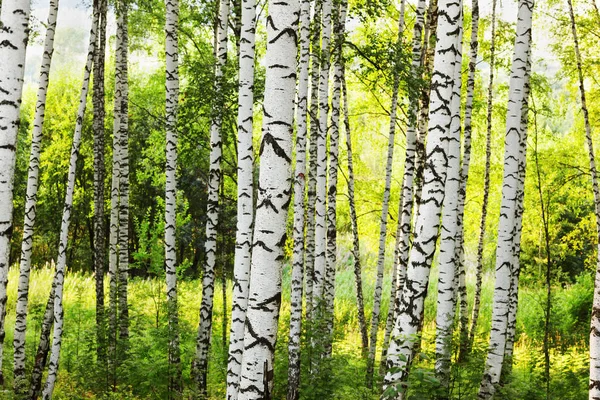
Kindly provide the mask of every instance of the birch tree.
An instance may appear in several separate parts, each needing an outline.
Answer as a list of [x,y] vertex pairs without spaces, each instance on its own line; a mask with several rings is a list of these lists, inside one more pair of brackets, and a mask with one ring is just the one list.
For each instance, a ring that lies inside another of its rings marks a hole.
[[269,13],[267,27],[267,48],[265,58],[266,70],[264,100],[264,115],[260,153],[261,160],[260,164],[249,293],[245,330],[240,386],[238,398],[242,400],[270,398],[273,386],[273,367],[275,344],[277,337],[279,310],[281,299],[281,282],[283,247],[286,236],[287,209],[290,197],[292,134],[296,77],[297,31],[299,5],[298,1],[280,2],[271,0],[268,4]]
[[29,399],[38,399],[42,386],[43,373],[47,360],[50,347],[50,337],[54,316],[54,297],[56,285],[56,274],[53,280],[51,289],[45,309],[42,321],[40,333],[40,338],[34,360],[34,363],[31,376],[31,386],[29,392]]
[[439,227],[446,180],[448,141],[451,118],[451,105],[454,82],[455,64],[459,46],[462,3],[444,0],[439,2],[439,14],[445,17],[438,20],[436,54],[433,66],[431,99],[429,109],[429,129],[426,147],[426,159],[423,183],[423,195],[416,220],[414,242],[409,254],[409,260],[400,309],[394,328],[387,361],[388,371],[384,379],[384,398],[401,398],[402,394],[397,394],[398,385],[405,382],[412,359],[422,319],[422,314],[436,242],[439,235]]
[[490,58],[490,68],[488,88],[487,111],[486,151],[485,162],[484,179],[483,196],[481,208],[481,217],[477,253],[476,276],[476,280],[474,297],[468,343],[472,343],[476,332],[479,314],[482,282],[483,260],[483,253],[485,240],[487,213],[489,195],[490,177],[491,147],[492,123],[493,101],[493,89],[495,66],[496,17],[496,10],[497,0],[492,0],[491,33]]
[[[237,400],[243,347],[244,327],[248,298],[248,289],[252,248],[253,202],[253,160],[254,156],[253,143],[253,102],[255,43],[256,5],[254,0],[242,0],[242,6],[239,66],[238,125],[238,184],[237,223],[234,274],[234,286],[233,290],[227,378],[227,400]],[[302,285],[302,276],[299,283]]]
[[224,69],[227,58],[227,34],[229,7],[229,0],[221,0],[219,5],[218,20],[216,32],[215,49],[216,62],[215,67],[215,90],[216,96],[212,111],[213,112],[210,133],[210,158],[208,187],[206,237],[205,245],[206,259],[202,281],[202,298],[194,364],[194,374],[201,394],[206,392],[207,385],[208,359],[211,335],[214,291],[218,217],[219,213],[219,189],[221,180],[222,138],[221,139],[223,98]]
[[579,43],[574,12],[573,9],[572,0],[567,0],[568,4],[577,68],[582,113],[584,118],[586,143],[588,150],[590,165],[590,170],[595,206],[598,254],[591,319],[590,342],[590,363],[589,398],[591,400],[600,398],[600,192],[595,161],[595,155],[593,146],[592,131],[587,105],[582,66],[582,59],[579,47]]
[[289,356],[287,400],[299,400],[300,376],[300,343],[302,323],[302,303],[305,250],[305,239],[304,235],[306,222],[305,206],[306,170],[306,142],[308,130],[307,122],[308,110],[308,92],[310,49],[310,0],[302,0],[300,4],[300,36],[299,40],[300,54],[298,69],[299,73],[296,106],[296,161],[294,173],[294,211],[293,234],[294,246],[292,260],[292,294],[290,310],[290,327],[288,348]]
[[28,41],[30,4],[29,0],[5,0],[0,12],[0,23],[3,27],[0,31],[0,84],[0,129],[3,133],[0,137],[0,385],[4,380],[2,369],[3,344],[5,333],[5,321],[7,297],[7,288],[10,248],[10,241],[13,229],[13,185],[16,157],[17,134],[19,125],[26,47]]
[[68,239],[69,228],[73,203],[77,162],[79,155],[83,122],[86,109],[86,101],[89,88],[90,75],[91,75],[97,40],[96,34],[100,19],[100,1],[96,0],[94,4],[94,10],[87,55],[75,127],[71,149],[63,211],[60,232],[60,238],[56,268],[53,312],[54,316],[54,329],[47,378],[42,393],[43,400],[49,400],[52,396],[58,373],[64,321],[63,302],[64,277],[65,273]]
[[515,217],[517,204],[518,174],[519,165],[518,160],[520,139],[524,134],[520,129],[527,60],[530,44],[530,34],[532,23],[533,0],[520,0],[517,21],[517,28],[512,66],[511,71],[505,140],[504,173],[496,255],[496,278],[493,303],[492,318],[492,326],[486,365],[478,396],[481,400],[491,398],[499,381],[505,350],[509,308],[509,295],[511,287],[511,277],[514,272],[514,237],[516,233]]
[[166,161],[165,208],[165,265],[169,335],[168,353],[169,357],[169,364],[172,369],[169,378],[169,391],[173,397],[178,398],[182,391],[180,351],[179,344],[179,323],[177,297],[176,250],[176,197],[177,143],[178,139],[177,128],[177,117],[179,97],[179,73],[178,66],[179,62],[178,43],[179,5],[178,0],[166,0],[166,21],[165,30],[166,40],[165,44],[166,64]]
[[37,197],[39,178],[41,144],[43,137],[43,127],[50,68],[54,47],[54,40],[59,2],[55,0],[50,0],[48,15],[40,75],[32,133],[27,182],[27,187],[23,231],[23,240],[21,246],[21,256],[19,268],[19,277],[16,304],[16,316],[13,340],[14,350],[14,389],[17,396],[25,393],[27,384],[25,366],[26,357],[25,348],[29,291],[29,283],[33,245],[33,234],[36,215]]

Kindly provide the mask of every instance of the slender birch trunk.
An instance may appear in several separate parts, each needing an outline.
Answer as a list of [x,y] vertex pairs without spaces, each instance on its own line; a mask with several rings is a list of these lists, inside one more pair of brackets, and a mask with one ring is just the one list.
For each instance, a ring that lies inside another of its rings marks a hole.
[[586,135],[586,141],[588,149],[590,161],[590,171],[594,196],[598,242],[598,257],[591,320],[590,343],[590,370],[589,393],[589,399],[600,399],[600,190],[598,186],[598,180],[593,146],[592,131],[586,99],[581,57],[577,32],[575,17],[571,0],[566,0],[568,1],[571,24],[577,67],[581,100],[581,107],[584,119]]
[[314,5],[314,14],[312,24],[311,38],[310,39],[312,48],[311,59],[311,87],[309,116],[310,122],[310,134],[308,174],[306,229],[305,283],[306,287],[305,301],[306,305],[306,315],[310,318],[312,313],[314,272],[315,248],[315,212],[317,177],[317,142],[319,125],[318,120],[319,105],[318,98],[320,67],[320,17],[322,9],[322,0],[315,0]]
[[119,124],[120,156],[119,193],[119,220],[118,241],[119,245],[118,282],[119,338],[123,343],[124,351],[126,351],[129,334],[128,293],[129,240],[129,151],[128,141],[129,137],[128,126],[128,13],[126,1],[121,1],[117,23],[121,33],[119,46],[120,54],[121,93],[119,106],[120,110]]
[[0,13],[0,24],[3,28],[0,32],[0,61],[0,121],[0,130],[2,134],[0,138],[0,386],[4,381],[2,369],[3,345],[5,334],[5,323],[7,295],[7,289],[10,249],[10,244],[13,228],[13,191],[16,156],[17,135],[19,124],[26,48],[28,39],[30,6],[29,0],[5,0]]
[[23,232],[18,289],[16,304],[16,316],[13,341],[14,349],[14,389],[17,396],[23,395],[27,389],[25,366],[26,357],[25,350],[28,304],[29,285],[34,226],[36,216],[37,194],[39,182],[39,174],[41,143],[43,136],[43,125],[45,114],[46,97],[49,81],[49,75],[54,46],[54,39],[59,1],[51,0],[49,7],[44,48],[40,70],[40,77],[33,125],[31,147],[29,162]]
[[456,254],[456,238],[458,234],[458,218],[460,175],[461,117],[462,69],[462,55],[463,35],[462,31],[463,19],[463,12],[461,8],[459,20],[459,29],[453,78],[454,84],[452,99],[450,106],[451,121],[448,137],[447,164],[447,170],[441,227],[440,249],[437,263],[439,272],[436,320],[436,361],[435,366],[436,376],[440,381],[441,385],[447,396],[449,387],[453,329],[456,306],[456,267],[457,263]]
[[492,28],[490,54],[490,71],[488,87],[487,116],[486,147],[486,152],[484,178],[483,198],[481,208],[481,215],[476,268],[476,281],[473,306],[469,334],[468,343],[472,344],[477,328],[480,306],[483,264],[483,253],[485,240],[488,200],[489,198],[490,174],[491,150],[492,121],[493,103],[493,89],[495,66],[495,56],[496,24],[495,26],[497,0],[492,0]]
[[[402,386],[406,381],[421,323],[423,316],[424,302],[427,292],[430,268],[432,263],[439,231],[442,204],[444,200],[444,188],[446,181],[446,172],[448,156],[447,151],[451,117],[451,105],[454,82],[455,62],[459,46],[462,3],[444,0],[439,3],[439,13],[446,18],[440,18],[437,32],[436,55],[433,68],[431,87],[432,87],[429,117],[429,129],[426,150],[426,165],[424,173],[423,197],[416,220],[414,242],[409,255],[409,261],[400,310],[393,332],[387,361],[388,371],[384,380],[384,398],[402,398]],[[396,396],[396,389],[400,389],[400,394]]]
[[214,290],[218,218],[219,214],[219,190],[221,179],[222,140],[221,135],[223,98],[224,69],[227,58],[227,36],[229,5],[229,0],[220,0],[215,46],[216,63],[215,68],[215,89],[216,97],[213,106],[213,113],[210,134],[210,140],[211,144],[208,189],[206,235],[205,249],[207,253],[202,282],[202,297],[196,347],[196,354],[194,362],[194,377],[201,395],[206,394],[207,386],[208,360],[210,348]]
[[46,363],[50,347],[50,335],[54,317],[54,297],[56,285],[56,276],[53,281],[42,322],[39,342],[34,361],[31,379],[31,387],[29,393],[29,398],[32,400],[37,400],[39,396],[42,384],[43,373]]
[[310,49],[310,0],[302,0],[300,12],[300,56],[298,69],[299,73],[296,109],[296,160],[294,176],[294,210],[293,235],[294,245],[292,261],[292,279],[289,341],[288,345],[289,359],[287,400],[299,400],[300,391],[300,345],[302,322],[302,303],[305,250],[305,239],[304,234],[306,222],[305,206],[306,168],[306,143],[308,128],[307,124],[308,108],[308,92]]
[[504,174],[496,256],[496,279],[492,315],[492,327],[490,335],[490,341],[486,365],[478,396],[481,399],[488,399],[492,397],[495,391],[495,387],[499,382],[505,349],[509,309],[509,294],[513,269],[515,248],[513,239],[516,233],[516,222],[515,217],[517,204],[518,174],[519,164],[518,159],[520,142],[525,133],[521,131],[521,119],[525,90],[524,86],[527,66],[527,61],[530,44],[530,34],[532,23],[533,0],[519,0],[517,31],[510,82],[506,129]]
[[165,27],[166,41],[166,136],[166,169],[165,204],[165,265],[168,315],[169,327],[169,343],[168,347],[169,361],[169,398],[181,398],[182,390],[182,376],[179,341],[179,327],[177,296],[176,251],[176,195],[177,143],[178,139],[177,130],[177,118],[179,97],[178,44],[179,0],[166,0],[166,23]]
[[[381,374],[385,374],[385,367],[389,342],[395,319],[399,311],[401,294],[403,289],[410,245],[410,240],[413,199],[413,186],[415,174],[416,150],[416,136],[418,105],[417,97],[413,95],[410,102],[408,127],[406,131],[406,146],[401,198],[399,203],[398,224],[396,236],[397,238],[395,250],[393,271],[395,287],[392,291],[382,350],[380,369]],[[415,21],[413,29],[411,72],[416,79],[418,70],[421,65],[421,58],[422,38],[426,0],[419,0],[415,13]]]
[[317,151],[315,221],[315,251],[312,307],[316,310],[319,305],[320,313],[323,309],[320,305],[324,300],[324,282],[326,267],[326,206],[327,184],[327,153],[326,149],[328,112],[329,108],[329,86],[330,48],[332,9],[332,0],[323,0],[321,24],[321,51],[318,93],[319,97],[319,108],[317,146]]
[[76,166],[79,155],[83,122],[86,109],[86,102],[97,40],[96,35],[100,17],[99,1],[95,0],[94,5],[94,11],[87,57],[84,73],[77,116],[70,157],[63,213],[61,222],[60,239],[55,277],[54,310],[54,331],[47,377],[42,394],[43,400],[49,400],[52,396],[58,372],[64,320],[63,303],[63,292],[68,240],[68,234],[73,203],[73,195],[75,187]]
[[468,311],[464,246],[464,208],[465,204],[467,183],[469,174],[471,153],[472,119],[475,79],[479,41],[478,43],[479,25],[479,0],[473,0],[471,14],[471,36],[470,49],[469,72],[467,80],[467,87],[464,118],[463,141],[463,152],[460,176],[460,182],[457,226],[458,232],[456,249],[455,247],[458,272],[458,286],[459,308],[460,312],[459,321],[460,336],[459,347],[459,354],[458,358],[462,361],[466,355],[466,351],[471,342],[468,342],[468,322],[469,324]]
[[106,18],[107,14],[107,0],[99,0],[99,23],[97,35],[97,41],[93,63],[93,84],[92,93],[93,115],[92,129],[93,133],[93,159],[94,175],[93,179],[94,195],[94,263],[96,298],[96,342],[98,362],[103,363],[106,358],[104,303],[104,289],[105,249],[104,197],[105,163],[105,130],[104,126],[105,116],[105,87],[104,83],[105,73]]
[[281,299],[281,277],[286,229],[287,209],[290,199],[291,158],[292,154],[292,134],[297,62],[297,46],[296,41],[299,7],[298,1],[280,2],[271,0],[268,4],[267,45],[265,60],[266,70],[264,104],[263,136],[260,151],[259,187],[256,212],[248,305],[246,317],[241,379],[238,400],[271,399],[274,373],[274,353],[277,336],[279,311]]
[[[254,157],[253,142],[253,111],[254,99],[253,95],[254,77],[256,5],[255,0],[242,0],[241,11],[241,34],[239,50],[239,83],[238,106],[238,184],[237,223],[233,290],[227,380],[227,400],[237,400],[243,349],[244,325],[248,300],[248,290],[252,249],[253,203],[253,161]],[[302,301],[300,291],[300,307]],[[302,276],[299,283],[302,285]]]

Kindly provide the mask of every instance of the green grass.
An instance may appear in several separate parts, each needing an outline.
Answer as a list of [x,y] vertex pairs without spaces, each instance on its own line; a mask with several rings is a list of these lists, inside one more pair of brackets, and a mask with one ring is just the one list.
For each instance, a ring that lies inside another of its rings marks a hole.
[[[131,331],[129,358],[118,371],[119,391],[103,398],[100,394],[106,388],[105,373],[95,368],[95,293],[93,276],[68,272],[65,281],[65,326],[59,377],[54,399],[112,398],[159,399],[166,398],[168,366],[167,357],[165,286],[162,279],[132,279],[129,285]],[[378,399],[378,391],[370,392],[364,385],[365,364],[360,355],[360,338],[357,321],[354,278],[350,258],[342,257],[336,279],[335,340],[333,357],[320,366],[321,376],[309,380],[307,373],[307,350],[303,354],[303,399]],[[587,337],[593,282],[591,278],[585,277],[569,287],[555,289],[552,340],[553,344],[551,381],[552,399],[584,399],[587,395]],[[543,287],[523,287],[520,292],[518,320],[518,340],[515,347],[515,362],[513,371],[497,397],[503,399],[544,399],[542,339],[544,291]],[[453,398],[470,399],[475,397],[484,364],[490,323],[494,276],[488,272],[484,277],[480,323],[472,357],[466,364],[453,367]],[[410,399],[430,398],[436,387],[435,379],[431,379],[435,357],[433,342],[435,332],[436,272],[434,268],[425,307],[425,321],[421,353],[414,365],[410,380]],[[185,385],[191,389],[190,366],[195,350],[195,342],[201,296],[201,281],[194,280],[179,282],[179,296],[182,357]],[[218,282],[215,289],[212,347],[209,365],[209,396],[214,399],[225,398],[226,344],[222,338],[224,313],[221,286]],[[52,280],[52,271],[47,267],[32,270],[26,353],[29,365],[38,342],[41,320]],[[284,398],[287,378],[287,343],[289,319],[289,266],[285,266],[283,278],[283,299],[276,356],[274,399]],[[6,389],[0,396],[9,399],[12,380],[12,338],[14,324],[17,272],[13,267],[9,273],[9,298],[7,311],[4,362]],[[375,280],[374,260],[366,259],[363,276],[367,315],[369,319]],[[389,303],[390,281],[387,277],[384,283],[381,324],[383,328]],[[470,303],[472,301],[474,276],[470,270],[467,277]],[[231,283],[227,287],[226,321],[229,322]],[[383,339],[383,329],[380,329],[379,344]]]

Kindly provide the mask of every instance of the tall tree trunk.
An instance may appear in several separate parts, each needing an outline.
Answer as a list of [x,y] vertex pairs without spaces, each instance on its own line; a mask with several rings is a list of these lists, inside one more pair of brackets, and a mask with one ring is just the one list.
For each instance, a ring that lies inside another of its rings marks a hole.
[[511,74],[506,127],[504,173],[496,255],[496,279],[492,315],[492,328],[490,334],[490,340],[486,365],[478,396],[481,399],[488,399],[492,397],[495,391],[495,387],[499,382],[505,349],[509,309],[509,292],[511,288],[511,278],[514,271],[514,260],[515,248],[513,239],[516,233],[516,216],[519,164],[518,159],[520,142],[525,133],[521,131],[521,119],[525,90],[525,80],[528,54],[530,46],[530,35],[532,20],[533,0],[519,0],[517,30]]
[[490,53],[490,71],[488,87],[487,116],[486,147],[486,152],[484,178],[483,198],[481,208],[481,215],[476,268],[476,281],[471,322],[469,333],[468,343],[472,344],[476,333],[479,314],[482,282],[483,260],[483,253],[485,240],[488,201],[489,197],[490,175],[491,149],[492,122],[493,102],[493,90],[495,63],[495,50],[496,28],[495,21],[497,0],[492,0],[492,27]]
[[299,400],[300,376],[300,342],[302,322],[302,305],[303,283],[305,252],[305,239],[304,235],[306,222],[305,206],[306,168],[306,144],[307,134],[309,62],[310,58],[310,0],[302,0],[300,12],[300,56],[298,69],[299,73],[296,110],[296,160],[294,176],[294,211],[293,234],[294,246],[292,260],[292,269],[290,323],[290,327],[288,348],[289,358],[287,400]]
[[296,41],[299,7],[298,1],[281,2],[270,0],[268,4],[267,45],[265,60],[266,72],[265,80],[263,134],[260,150],[259,190],[257,201],[248,305],[246,320],[240,387],[238,399],[270,399],[273,386],[275,344],[277,337],[279,310],[281,299],[281,277],[286,230],[287,209],[290,199],[290,189],[294,100],[295,95],[297,46]]
[[404,385],[414,353],[415,337],[418,333],[423,318],[424,302],[427,292],[430,268],[432,263],[439,231],[442,204],[444,200],[444,188],[446,181],[447,151],[451,117],[450,109],[454,85],[455,59],[457,55],[460,32],[460,15],[462,11],[462,2],[454,2],[444,0],[439,3],[439,12],[447,18],[440,18],[437,32],[436,55],[433,67],[431,101],[429,109],[429,129],[426,150],[426,166],[424,172],[423,196],[416,220],[414,242],[409,255],[409,261],[400,310],[393,332],[387,361],[388,371],[384,380],[384,398],[396,398],[395,391],[397,385]]
[[168,347],[169,361],[169,397],[177,399],[182,396],[182,378],[179,342],[179,327],[177,296],[176,251],[176,195],[177,143],[178,139],[177,130],[177,119],[179,96],[178,44],[179,6],[178,0],[166,0],[166,23],[165,27],[166,41],[166,166],[165,206],[165,264],[167,299],[167,307],[169,326],[169,343]]
[[253,203],[253,161],[254,157],[253,140],[253,111],[254,99],[253,95],[255,46],[256,6],[255,0],[242,0],[241,33],[239,63],[238,125],[238,181],[237,223],[233,290],[227,380],[227,400],[237,400],[243,349],[244,325],[248,300],[248,290],[252,249]]
[[0,32],[0,61],[0,121],[0,130],[2,134],[0,138],[0,386],[4,380],[2,369],[3,345],[5,334],[5,322],[7,295],[7,288],[11,238],[13,229],[13,191],[16,156],[17,134],[20,121],[20,110],[22,93],[26,47],[28,41],[30,5],[29,0],[5,0],[0,13],[0,24],[3,28]]
[[436,355],[435,372],[445,393],[442,398],[449,398],[450,366],[451,362],[453,329],[456,306],[456,238],[458,234],[458,216],[460,177],[461,118],[462,68],[462,56],[463,34],[462,29],[463,21],[462,8],[459,17],[458,37],[453,79],[453,93],[450,108],[451,122],[448,136],[447,169],[441,228],[440,249],[437,263],[439,272],[438,283],[436,322]]
[[464,118],[464,125],[463,154],[461,167],[457,224],[458,228],[457,244],[455,249],[458,271],[458,284],[459,308],[460,312],[459,321],[460,334],[459,349],[459,360],[463,361],[468,347],[471,342],[468,341],[468,309],[465,271],[464,248],[464,209],[466,197],[466,191],[470,167],[471,151],[472,117],[476,69],[479,41],[478,43],[479,25],[479,7],[478,0],[473,0],[471,14],[471,36],[470,49],[469,72],[467,80],[467,87]]
[[129,137],[128,128],[128,19],[127,2],[121,1],[119,5],[118,26],[121,32],[119,47],[120,55],[121,94],[119,106],[120,110],[119,122],[120,158],[119,191],[119,244],[118,248],[119,252],[118,273],[119,277],[118,290],[119,330],[119,337],[123,343],[123,350],[126,351],[129,334],[128,293],[129,240],[129,150],[128,141]]
[[590,370],[589,393],[589,399],[600,399],[600,192],[595,161],[595,155],[593,147],[592,130],[587,107],[581,58],[575,21],[571,0],[568,0],[570,17],[571,17],[571,27],[573,35],[579,82],[581,101],[581,107],[584,119],[586,134],[586,141],[588,149],[590,162],[590,171],[594,196],[596,220],[598,254],[593,303],[591,318],[590,345]]
[[215,68],[215,91],[216,95],[213,107],[213,113],[209,139],[211,144],[208,189],[206,235],[205,249],[206,253],[206,260],[202,282],[202,300],[200,308],[200,322],[198,328],[194,373],[201,396],[205,395],[207,388],[208,361],[211,337],[215,273],[216,251],[216,244],[219,210],[219,190],[221,178],[222,137],[222,112],[224,96],[224,69],[227,58],[227,36],[229,5],[229,0],[220,0],[216,33],[215,48],[216,63]]
[[359,327],[361,338],[362,356],[366,359],[368,352],[368,335],[364,307],[364,302],[362,282],[362,271],[360,257],[360,245],[358,229],[357,216],[355,204],[355,184],[353,163],[352,140],[351,129],[349,119],[348,100],[348,96],[345,75],[345,65],[342,68],[342,89],[343,103],[344,123],[346,135],[348,174],[348,194],[350,215],[353,237],[353,246],[352,250],[355,282],[355,286],[357,301],[357,311]]
[[42,321],[39,344],[35,356],[31,379],[31,387],[29,393],[29,399],[33,400],[37,400],[40,393],[43,374],[47,359],[50,347],[50,335],[54,317],[54,297],[56,285],[56,276],[53,280],[52,286],[46,306],[44,315]]
[[96,297],[96,347],[98,362],[102,364],[106,361],[106,339],[104,309],[104,273],[106,256],[105,249],[104,197],[105,163],[105,130],[104,126],[105,116],[105,87],[104,83],[105,73],[106,18],[107,14],[107,0],[99,0],[99,22],[93,66],[93,87],[92,91],[93,115],[92,129],[93,133],[94,199],[94,265]]
[[[410,245],[410,239],[413,197],[413,187],[415,171],[417,114],[418,110],[417,96],[411,93],[408,122],[408,127],[406,131],[406,146],[401,198],[399,204],[398,223],[396,235],[396,242],[394,260],[394,267],[392,271],[394,275],[392,292],[391,294],[381,359],[380,370],[381,374],[385,374],[385,367],[390,337],[399,308],[401,295],[403,288]],[[420,0],[417,4],[413,34],[411,72],[416,79],[421,62],[422,35],[426,0]],[[404,24],[402,20],[402,28]]]
[[19,274],[18,291],[16,303],[16,316],[13,341],[14,347],[14,389],[17,396],[25,394],[27,390],[25,367],[26,356],[25,349],[29,285],[34,226],[36,216],[37,194],[39,182],[39,174],[41,143],[43,136],[43,125],[45,114],[46,97],[49,81],[49,75],[53,51],[54,39],[59,1],[51,0],[49,8],[45,39],[35,113],[33,125],[31,147],[28,172],[26,201],[24,217],[23,236]]
[[319,104],[318,99],[320,67],[320,30],[321,25],[320,21],[322,9],[322,0],[315,0],[314,5],[314,14],[312,22],[310,39],[312,48],[311,59],[311,86],[309,120],[310,120],[310,133],[308,175],[306,230],[305,284],[306,288],[305,300],[306,306],[306,314],[309,318],[312,314],[314,274],[315,248],[315,212],[317,176],[317,145],[319,124],[318,119]]
[[64,276],[65,272],[68,240],[68,235],[73,203],[73,195],[75,187],[76,170],[79,153],[83,123],[86,107],[86,102],[96,46],[96,34],[100,18],[100,2],[96,0],[94,4],[94,10],[87,56],[83,79],[75,128],[71,150],[68,175],[60,233],[60,238],[55,277],[56,286],[54,296],[54,331],[47,377],[42,394],[44,400],[51,399],[58,372],[64,319],[63,306],[62,302],[63,298]]

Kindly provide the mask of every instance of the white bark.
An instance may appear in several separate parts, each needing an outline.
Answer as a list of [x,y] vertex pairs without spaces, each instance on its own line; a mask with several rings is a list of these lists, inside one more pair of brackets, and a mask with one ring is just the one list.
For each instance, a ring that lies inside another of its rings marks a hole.
[[169,343],[168,348],[169,364],[172,368],[169,378],[169,389],[176,397],[182,392],[178,321],[176,254],[176,195],[177,143],[178,139],[177,130],[177,117],[179,97],[178,42],[179,4],[178,0],[166,0],[166,23],[165,27],[166,41],[166,128],[166,155],[165,216],[165,265],[167,300],[169,327]]
[[305,239],[304,235],[306,222],[305,204],[306,170],[306,144],[308,128],[307,124],[308,108],[308,92],[310,49],[310,0],[302,0],[300,12],[300,38],[299,42],[300,48],[299,71],[296,110],[296,160],[294,176],[294,210],[293,235],[294,245],[292,263],[292,287],[290,317],[290,327],[288,348],[289,356],[288,385],[287,400],[299,400],[300,376],[300,345],[302,321],[302,303],[305,248]]
[[34,226],[36,216],[37,194],[39,181],[40,154],[45,112],[46,98],[49,81],[49,75],[52,57],[59,0],[50,0],[42,61],[32,134],[27,183],[27,191],[24,217],[23,238],[21,249],[21,257],[19,271],[18,291],[16,307],[16,316],[13,341],[14,347],[14,387],[16,393],[22,393],[26,389],[25,364],[26,359],[25,348],[29,285]]
[[[253,142],[253,111],[254,99],[253,95],[255,46],[256,6],[255,0],[242,0],[242,6],[239,66],[238,122],[238,184],[237,223],[233,289],[227,379],[227,400],[237,400],[243,349],[244,325],[248,300],[248,290],[252,249],[252,228],[254,212],[253,207],[253,161],[254,157]],[[299,283],[302,285],[302,276]]]
[[451,119],[450,129],[448,135],[447,170],[441,227],[440,249],[438,259],[438,268],[439,272],[436,320],[436,358],[435,369],[437,378],[439,379],[444,390],[448,389],[450,375],[451,349],[454,317],[456,307],[455,282],[457,261],[456,256],[456,238],[458,234],[458,211],[460,179],[461,116],[462,66],[462,32],[463,16],[461,11],[459,22],[459,35],[454,68],[454,86],[452,100],[450,107]]
[[217,252],[217,232],[219,212],[219,190],[221,182],[221,169],[222,147],[221,129],[222,125],[223,91],[224,69],[227,58],[227,36],[229,5],[229,0],[220,0],[215,46],[216,63],[215,68],[215,101],[213,105],[213,113],[210,131],[210,142],[211,146],[209,170],[207,207],[206,238],[205,246],[206,258],[202,281],[202,300],[200,308],[200,320],[198,328],[194,373],[200,392],[205,394],[207,387],[207,375],[211,336],[214,290],[216,256]]
[[513,239],[516,233],[515,213],[517,205],[518,175],[519,165],[518,158],[520,141],[522,136],[520,129],[524,88],[528,54],[530,46],[530,35],[532,20],[533,0],[520,0],[519,5],[515,46],[511,73],[506,128],[504,173],[496,255],[496,280],[494,293],[492,317],[492,327],[486,365],[478,396],[481,400],[493,397],[495,387],[499,382],[505,349],[509,309],[509,295],[513,270],[515,248]]
[[76,166],[81,142],[81,136],[86,106],[86,100],[89,88],[90,76],[95,52],[96,38],[96,32],[99,21],[99,13],[94,11],[87,57],[84,73],[75,128],[71,150],[63,214],[61,223],[60,238],[56,268],[55,280],[56,286],[54,296],[54,331],[47,377],[42,394],[43,400],[49,400],[52,395],[58,372],[64,319],[63,306],[62,302],[63,298],[64,277],[66,265],[66,256],[68,241],[68,234],[73,203],[73,196],[75,185]]
[[287,209],[290,197],[293,113],[295,92],[297,47],[296,40],[299,9],[298,1],[281,2],[270,0],[268,4],[269,13],[267,27],[266,74],[265,83],[263,133],[260,151],[260,167],[248,305],[245,330],[240,387],[238,399],[242,400],[270,398],[273,385],[273,367],[275,344],[277,338],[279,309],[281,298],[281,276],[286,229]]
[[9,266],[10,241],[13,229],[13,190],[16,155],[17,136],[19,123],[26,48],[28,39],[30,4],[30,0],[4,0],[0,14],[0,26],[4,26],[0,32],[0,98],[0,130],[2,134],[0,138],[0,384],[3,383],[2,365],[5,330],[4,324],[6,312],[8,272]]
[[422,315],[429,279],[429,274],[438,236],[448,160],[447,151],[451,117],[451,106],[454,78],[455,59],[458,51],[460,18],[463,3],[444,0],[439,2],[439,13],[445,18],[439,18],[437,30],[436,56],[434,61],[431,85],[432,89],[429,110],[429,129],[426,150],[426,163],[423,182],[423,195],[416,220],[414,241],[410,252],[406,279],[402,296],[401,308],[392,333],[392,340],[388,354],[388,371],[384,380],[384,398],[397,398],[396,389],[405,382],[413,355],[422,319]]

